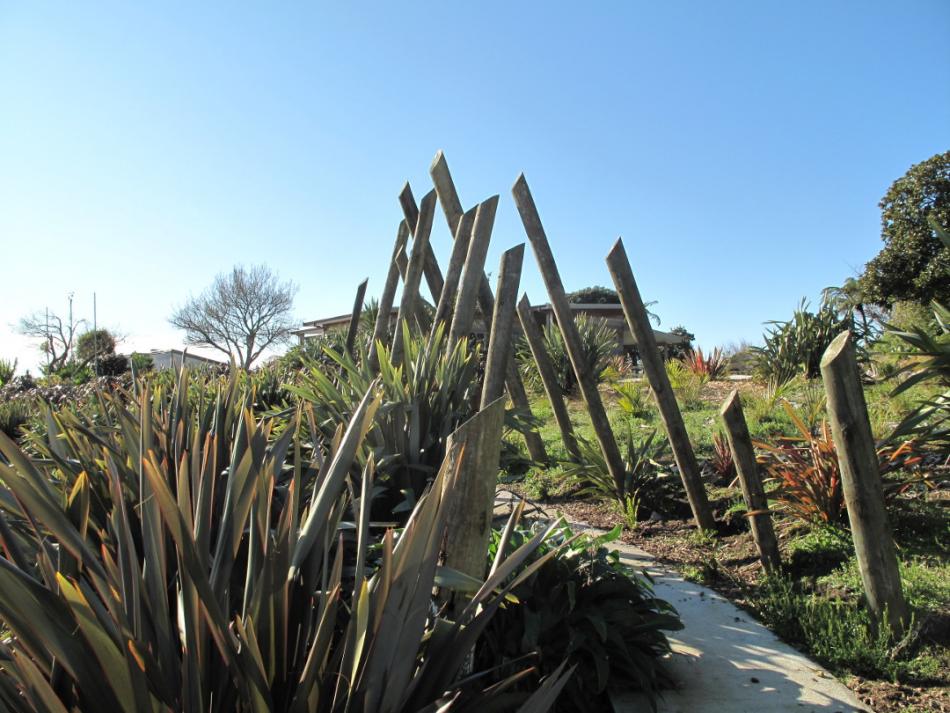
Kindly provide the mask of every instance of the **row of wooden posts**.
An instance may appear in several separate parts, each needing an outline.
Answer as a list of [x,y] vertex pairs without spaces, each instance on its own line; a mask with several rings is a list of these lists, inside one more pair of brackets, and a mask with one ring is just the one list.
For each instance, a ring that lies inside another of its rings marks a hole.
[[[377,343],[388,344],[391,315],[399,282],[403,283],[391,349],[394,361],[399,361],[404,346],[401,326],[405,320],[421,332],[429,328],[430,344],[440,330],[446,332],[449,346],[470,335],[478,311],[489,335],[479,412],[447,443],[447,459],[461,459],[446,550],[446,565],[475,576],[482,576],[491,525],[503,422],[505,390],[516,410],[530,414],[528,396],[513,357],[516,316],[533,357],[569,458],[581,459],[576,436],[527,296],[518,297],[525,245],[507,249],[502,258],[494,294],[484,270],[499,198],[496,194],[465,212],[444,155],[440,150],[429,169],[434,187],[417,205],[408,182],[398,197],[405,218],[400,222],[368,352],[371,367],[378,370]],[[841,334],[829,347],[820,366],[828,399],[829,418],[838,455],[845,498],[859,566],[871,610],[899,630],[907,624],[909,611],[902,594],[894,545],[885,514],[882,487],[855,354],[848,333]],[[618,294],[677,465],[697,528],[714,531],[715,523],[694,453],[622,241],[618,239],[605,260]],[[511,190],[541,274],[597,440],[618,493],[623,495],[627,472],[597,386],[597,375],[585,368],[581,341],[551,247],[526,180],[521,174]],[[720,410],[761,560],[767,572],[780,569],[779,549],[738,392],[733,391]],[[455,241],[444,276],[429,241],[438,202]],[[367,281],[359,284],[346,340],[347,348],[353,352]],[[541,464],[548,460],[540,434],[528,427],[523,433],[530,457]],[[427,324],[419,289],[424,278],[436,307],[431,326]]]

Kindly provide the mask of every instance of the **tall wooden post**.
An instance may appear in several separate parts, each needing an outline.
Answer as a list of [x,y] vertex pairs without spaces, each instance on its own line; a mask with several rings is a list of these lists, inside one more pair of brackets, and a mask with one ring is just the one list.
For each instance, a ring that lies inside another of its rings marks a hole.
[[375,373],[379,367],[377,348],[378,343],[387,343],[389,334],[392,308],[400,277],[400,273],[397,259],[400,254],[404,255],[405,247],[409,233],[408,224],[403,219],[399,226],[393,252],[382,293],[379,299],[379,309],[374,326],[371,344],[369,346],[368,357],[371,370]]
[[580,463],[581,455],[568,411],[549,356],[545,348],[541,331],[531,312],[531,307],[528,297],[524,294],[517,308],[522,329],[538,370],[546,394],[550,403],[567,452],[571,460]]
[[473,233],[469,244],[457,295],[455,308],[449,332],[449,346],[462,339],[468,338],[474,321],[477,298],[477,284],[482,275],[498,203],[497,195],[479,204],[474,222]]
[[446,521],[451,524],[446,533],[445,566],[481,579],[487,568],[487,555],[499,465],[504,418],[504,399],[498,399],[482,409],[450,435],[446,444],[446,455],[451,469],[461,459],[453,493],[449,499]]
[[738,390],[734,389],[726,399],[720,411],[720,415],[726,427],[727,438],[739,478],[744,499],[748,512],[750,526],[764,569],[770,572],[779,572],[781,562],[778,544],[773,528],[767,500],[758,469],[753,446],[744,415]]
[[828,414],[840,469],[845,500],[859,568],[870,608],[878,621],[884,621],[885,616],[893,631],[902,632],[909,621],[909,611],[904,598],[894,543],[886,512],[879,464],[854,349],[849,332],[845,331],[835,338],[824,353],[820,366],[827,398]]
[[433,336],[438,326],[449,322],[449,318],[454,308],[458,287],[468,250],[477,207],[466,212],[458,224],[451,254],[438,304],[433,321]]
[[426,258],[426,249],[431,231],[436,199],[435,191],[430,191],[423,199],[421,204],[418,222],[414,231],[414,237],[411,255],[404,282],[392,348],[393,362],[397,364],[401,363],[403,344],[403,332],[402,327],[403,321],[411,319],[415,314],[419,306],[419,288]]
[[[430,168],[430,174],[451,232],[454,236],[462,216],[462,206],[453,180],[443,153],[439,150]],[[512,355],[506,370],[506,386],[513,405],[517,410],[530,416],[531,412],[530,403],[523,382]],[[478,305],[485,323],[486,331],[491,329],[490,319],[494,311],[494,297],[487,277],[483,272],[477,285]],[[529,455],[535,462],[544,463],[548,460],[542,439],[536,430],[529,428],[522,432]]]
[[356,295],[347,334],[346,343],[347,352],[355,359],[355,342],[359,325],[359,321],[363,306],[363,303],[368,282],[368,278],[359,284]]
[[510,358],[513,336],[517,295],[520,283],[524,251],[523,243],[504,252],[501,259],[496,292],[495,307],[488,347],[481,399],[482,409],[503,395],[507,368]]
[[[428,287],[433,299],[433,304],[438,304],[443,287],[443,278],[435,255],[431,245],[427,240],[424,247],[425,261],[423,265],[424,276]],[[399,195],[399,200],[407,223],[412,229],[413,238],[415,239],[415,232],[414,228],[417,224],[420,213],[412,193],[410,185],[407,181]]]
[[514,184],[512,192],[527,235],[531,243],[559,325],[567,352],[589,411],[593,427],[618,493],[622,496],[624,492],[626,476],[624,464],[602,402],[594,375],[588,372],[583,361],[582,345],[563,286],[556,263],[527,183],[523,173]]
[[662,360],[657,348],[655,337],[621,240],[619,238],[605,260],[620,298],[626,320],[636,340],[638,352],[660,413],[684,486],[696,524],[701,530],[714,530],[715,523],[701,478],[700,470]]

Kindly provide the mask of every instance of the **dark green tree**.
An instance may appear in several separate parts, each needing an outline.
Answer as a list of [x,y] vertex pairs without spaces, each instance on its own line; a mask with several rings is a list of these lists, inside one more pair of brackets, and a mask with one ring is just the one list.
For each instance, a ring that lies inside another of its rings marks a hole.
[[950,227],[950,150],[912,166],[905,175],[895,181],[879,204],[882,211],[882,238],[885,248],[867,264],[861,280],[864,293],[869,301],[888,306],[899,300],[910,300],[926,304],[934,299],[944,302],[950,301],[950,283],[945,274],[950,261],[950,250],[942,244],[927,218],[932,218],[939,226]]

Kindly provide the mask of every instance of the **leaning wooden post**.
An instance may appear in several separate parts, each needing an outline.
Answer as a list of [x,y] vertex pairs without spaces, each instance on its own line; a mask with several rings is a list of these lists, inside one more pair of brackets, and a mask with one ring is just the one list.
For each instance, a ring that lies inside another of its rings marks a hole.
[[449,498],[446,522],[451,523],[446,535],[445,566],[478,578],[483,578],[488,564],[487,553],[492,521],[504,419],[504,399],[499,398],[482,409],[450,435],[446,444],[446,456],[452,469],[460,459],[459,469],[454,486],[454,491]]
[[369,364],[373,373],[377,373],[379,366],[377,345],[388,341],[392,316],[392,308],[400,277],[399,263],[398,259],[400,255],[404,255],[409,232],[407,223],[404,219],[400,224],[397,232],[397,236],[384,287],[379,299],[379,308],[368,353]]
[[674,455],[696,524],[702,530],[714,530],[715,523],[701,478],[700,470],[662,360],[657,347],[654,333],[626,255],[622,240],[618,239],[605,260],[620,298],[626,320],[636,340],[638,352],[643,364],[643,368],[650,384]]
[[468,338],[474,321],[477,298],[478,281],[482,275],[498,203],[497,194],[483,202],[478,206],[474,222],[473,233],[470,241],[457,295],[454,313],[449,332],[449,342],[450,347],[460,340]]
[[355,359],[355,342],[359,325],[359,321],[363,306],[363,302],[368,282],[368,278],[359,284],[348,328],[346,343],[347,352]]
[[866,404],[850,332],[844,331],[833,340],[823,355],[820,366],[827,398],[828,414],[840,469],[845,500],[859,568],[870,608],[879,622],[885,618],[894,632],[902,632],[909,621],[909,612],[903,593],[894,543],[886,512],[878,459],[868,417]]
[[509,362],[513,338],[516,304],[523,262],[524,243],[504,252],[501,259],[495,298],[495,308],[492,320],[492,327],[488,344],[481,402],[482,409],[503,395],[506,376],[506,369]]
[[726,399],[720,411],[720,415],[726,427],[726,434],[739,479],[744,500],[747,508],[751,531],[764,569],[769,572],[776,572],[780,570],[781,562],[778,544],[773,528],[767,500],[762,484],[751,439],[743,412],[738,390],[734,389]]
[[477,207],[471,209],[464,214],[455,233],[455,238],[441,293],[433,321],[432,336],[441,324],[449,323],[449,318],[453,310],[460,280],[470,242]]
[[592,425],[619,495],[624,494],[626,475],[624,464],[602,402],[594,375],[585,368],[580,337],[563,286],[556,263],[523,173],[514,184],[512,192],[527,235],[531,243],[555,313],[569,358],[591,417]]
[[[431,245],[427,240],[424,247],[425,259],[423,269],[426,282],[433,299],[433,304],[437,304],[443,289],[443,278],[435,255]],[[407,223],[412,228],[413,238],[415,239],[415,227],[418,222],[420,211],[417,206],[411,190],[410,185],[407,181],[399,196],[399,200]]]
[[392,355],[393,361],[396,365],[401,362],[403,343],[403,334],[402,325],[404,320],[410,320],[415,314],[419,306],[419,286],[421,281],[426,255],[426,250],[432,226],[436,199],[435,191],[430,191],[422,200],[418,222],[415,230],[411,256],[406,273],[398,314],[397,324],[393,340]]
[[524,335],[537,367],[543,387],[550,403],[568,455],[575,462],[580,462],[581,455],[568,411],[549,356],[545,348],[541,331],[531,312],[531,307],[528,297],[524,295],[518,305],[517,310]]
[[[430,169],[430,174],[451,233],[456,235],[458,225],[463,215],[461,202],[442,150],[436,154]],[[513,407],[523,413],[531,415],[530,402],[512,353],[506,372],[506,385]],[[490,319],[494,311],[494,297],[487,277],[483,271],[477,289],[477,303],[485,323],[486,331],[491,329]],[[544,463],[548,460],[542,439],[536,430],[530,428],[522,432],[529,455],[535,462]]]

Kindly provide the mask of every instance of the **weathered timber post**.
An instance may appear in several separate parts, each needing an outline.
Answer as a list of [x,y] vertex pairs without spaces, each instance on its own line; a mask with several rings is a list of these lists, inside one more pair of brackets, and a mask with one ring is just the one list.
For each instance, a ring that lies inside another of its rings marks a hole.
[[588,372],[583,362],[582,345],[563,286],[556,263],[527,183],[523,173],[514,184],[512,192],[527,235],[532,245],[564,342],[570,360],[583,397],[587,405],[594,430],[618,493],[622,496],[624,492],[626,476],[624,464],[602,402],[594,375]]
[[[433,304],[438,304],[443,287],[443,278],[435,255],[430,243],[426,241],[425,250],[425,260],[423,268],[426,282],[433,299]],[[412,233],[415,240],[415,231],[413,227],[417,225],[420,211],[417,207],[410,185],[407,181],[399,196],[399,200],[406,220],[409,226],[413,228]]]
[[504,399],[499,398],[482,409],[450,435],[446,444],[446,455],[451,470],[461,458],[453,492],[448,498],[447,522],[451,524],[447,532],[445,548],[445,566],[482,579],[487,567],[487,555],[501,447],[504,417]]
[[661,357],[657,348],[655,337],[621,240],[619,238],[605,260],[620,298],[626,320],[636,340],[638,352],[660,413],[689,502],[696,525],[702,530],[714,530],[715,523],[701,478],[699,467]]
[[[442,150],[439,150],[430,167],[430,175],[452,235],[456,234],[459,221],[463,215],[461,202]],[[519,411],[531,415],[530,402],[512,353],[506,372],[506,386],[513,405]],[[483,272],[477,288],[478,306],[484,319],[486,330],[491,330],[490,318],[494,311],[494,297],[487,277]],[[535,462],[544,463],[548,460],[542,439],[533,428],[522,432],[530,456]]]
[[738,390],[734,389],[722,405],[720,415],[726,427],[726,434],[741,486],[743,496],[748,512],[750,527],[764,569],[769,572],[779,572],[781,562],[778,544],[773,528],[767,500],[758,469],[753,446],[744,415]]
[[518,304],[517,310],[522,329],[538,370],[546,394],[549,400],[567,452],[571,460],[580,463],[581,455],[571,421],[549,356],[545,348],[541,331],[531,312],[531,305],[526,294]]
[[409,227],[404,219],[400,224],[397,232],[397,236],[384,287],[379,299],[379,311],[376,318],[371,342],[369,346],[368,357],[371,370],[376,373],[379,367],[377,348],[377,343],[386,343],[388,339],[392,317],[391,312],[400,277],[398,262],[398,257],[405,254],[405,247],[409,233]]
[[472,230],[477,209],[477,207],[466,212],[458,224],[451,254],[438,304],[433,321],[432,336],[441,324],[447,323],[454,307],[455,300],[471,237]]
[[433,221],[436,198],[435,191],[430,191],[422,200],[418,222],[415,230],[412,251],[405,277],[393,342],[392,353],[393,362],[397,364],[401,363],[403,344],[403,332],[402,328],[403,320],[409,320],[415,315],[419,307],[419,286],[421,281],[426,255],[426,247],[428,243]]
[[503,396],[507,366],[510,362],[510,356],[513,337],[517,295],[520,283],[524,252],[523,243],[503,253],[501,258],[496,291],[495,307],[488,347],[481,399],[482,408]]
[[450,347],[460,340],[468,338],[474,321],[478,281],[482,275],[498,203],[498,196],[496,195],[481,203],[477,208],[472,235],[468,248],[456,299],[456,304],[449,332],[449,339],[448,343]]
[[828,414],[840,469],[845,500],[859,568],[870,608],[878,621],[884,621],[885,615],[892,631],[902,632],[909,621],[909,612],[903,593],[894,543],[886,512],[878,459],[868,417],[866,404],[850,332],[844,331],[833,340],[823,355],[820,366],[827,400]]
[[363,306],[363,302],[368,282],[368,278],[359,284],[356,295],[347,334],[346,343],[347,352],[355,359],[355,342],[359,325],[359,321]]

